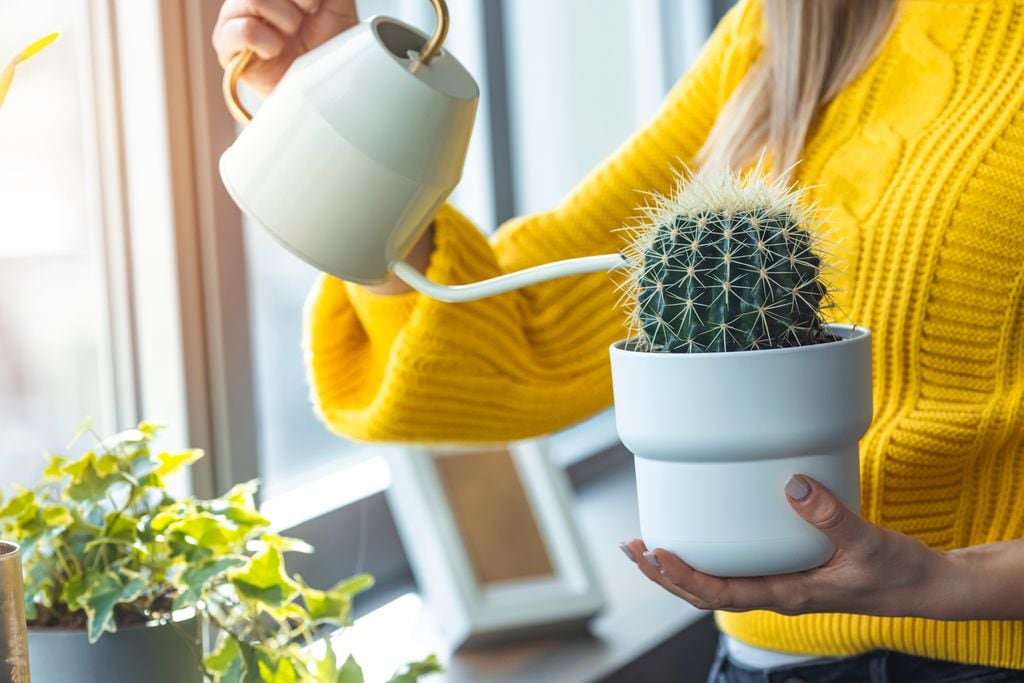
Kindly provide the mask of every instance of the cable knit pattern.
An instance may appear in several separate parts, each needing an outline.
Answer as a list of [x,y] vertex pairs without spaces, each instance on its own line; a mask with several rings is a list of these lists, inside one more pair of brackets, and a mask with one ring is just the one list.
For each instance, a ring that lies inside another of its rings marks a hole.
[[[904,0],[891,35],[871,65],[828,106],[809,138],[799,173],[828,215],[844,269],[837,297],[845,315],[875,332],[874,423],[861,443],[864,516],[942,549],[1024,537],[1024,41],[1024,0]],[[611,399],[607,346],[624,333],[613,281],[599,273],[548,283],[471,304],[442,304],[414,294],[386,298],[324,276],[308,301],[306,351],[314,402],[328,426],[352,438],[377,441],[500,442],[562,428],[608,405]],[[760,52],[760,6],[749,0],[734,9],[716,30],[694,68],[674,87],[659,115],[552,211],[509,222],[490,241],[449,206],[435,218],[437,248],[427,275],[443,283],[464,283],[564,257],[604,253],[620,246],[614,230],[635,215],[641,191],[669,191],[676,159],[692,159],[722,106]],[[883,647],[953,661],[1024,669],[1024,621],[952,622],[839,614],[787,617],[768,612],[718,614],[720,628],[750,645],[799,653],[841,656]]]

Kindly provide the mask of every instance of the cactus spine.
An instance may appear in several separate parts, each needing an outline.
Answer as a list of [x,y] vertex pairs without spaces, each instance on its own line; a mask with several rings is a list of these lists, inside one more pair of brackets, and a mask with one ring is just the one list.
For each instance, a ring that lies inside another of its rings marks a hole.
[[830,341],[821,312],[832,304],[824,274],[824,236],[812,229],[813,211],[802,204],[802,192],[779,180],[768,182],[760,164],[743,175],[723,170],[681,175],[673,197],[653,196],[654,201],[645,208],[645,220],[627,229],[630,243],[624,253],[630,264],[624,287],[624,302],[631,313],[630,337],[635,350],[658,352],[711,352],[782,348]]

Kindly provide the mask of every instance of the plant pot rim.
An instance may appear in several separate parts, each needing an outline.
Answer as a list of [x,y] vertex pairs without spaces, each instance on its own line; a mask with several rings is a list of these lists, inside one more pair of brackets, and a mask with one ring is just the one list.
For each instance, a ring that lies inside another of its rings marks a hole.
[[809,353],[871,338],[870,329],[860,325],[840,323],[828,323],[824,326],[841,338],[834,341],[828,341],[816,344],[772,349],[760,349],[740,351],[726,351],[691,353],[669,353],[645,351],[635,351],[625,347],[633,338],[622,339],[613,343],[610,348],[611,354],[627,354],[633,356],[649,356],[653,362],[673,362],[677,359],[684,358],[694,359],[698,358],[707,359],[728,357],[733,358],[754,356],[763,357],[786,355],[796,353]]
[[0,558],[4,558],[16,555],[20,552],[20,545],[16,542],[4,540],[0,540]]
[[[118,625],[115,633],[104,632],[103,635],[110,636],[123,632],[151,628],[158,628],[185,623],[196,618],[197,614],[193,608],[174,611],[168,619],[157,619],[125,625]],[[36,626],[28,623],[27,629],[30,634],[44,634],[53,635],[76,634],[87,635],[87,629],[55,626]]]

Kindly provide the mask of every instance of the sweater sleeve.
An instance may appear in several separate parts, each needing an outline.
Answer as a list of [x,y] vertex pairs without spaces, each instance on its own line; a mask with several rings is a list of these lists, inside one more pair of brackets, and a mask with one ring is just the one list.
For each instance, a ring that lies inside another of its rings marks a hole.
[[[357,440],[430,443],[482,443],[507,441],[554,431],[587,417],[611,404],[608,346],[626,333],[614,277],[600,273],[565,278],[475,302],[446,304],[415,293],[390,296],[374,294],[357,285],[322,275],[307,299],[304,348],[313,404],[331,430]],[[756,57],[760,38],[755,0],[745,0],[722,20],[695,64],[672,89],[657,116],[579,184],[554,210],[508,221],[489,239],[453,207],[444,206],[434,219],[435,248],[426,275],[443,284],[469,283],[560,259],[619,251],[623,244],[617,230],[636,216],[645,192],[670,192],[680,163],[689,163],[704,141],[720,109]]]

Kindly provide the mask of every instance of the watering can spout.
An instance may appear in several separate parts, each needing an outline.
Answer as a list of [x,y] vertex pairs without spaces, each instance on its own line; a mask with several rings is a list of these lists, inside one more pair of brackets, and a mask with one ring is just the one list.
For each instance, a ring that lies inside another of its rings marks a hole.
[[544,265],[471,285],[447,286],[434,283],[403,261],[460,180],[479,97],[479,87],[465,68],[442,46],[450,23],[445,0],[431,0],[437,15],[437,27],[431,37],[398,20],[376,16],[345,31],[296,60],[255,116],[250,114],[238,96],[238,81],[253,54],[245,51],[233,57],[222,84],[227,108],[244,128],[219,160],[223,183],[236,204],[286,248],[306,262],[343,280],[365,284],[382,283],[393,273],[423,294],[446,301],[469,301],[557,277],[608,269],[623,261],[616,254]]

